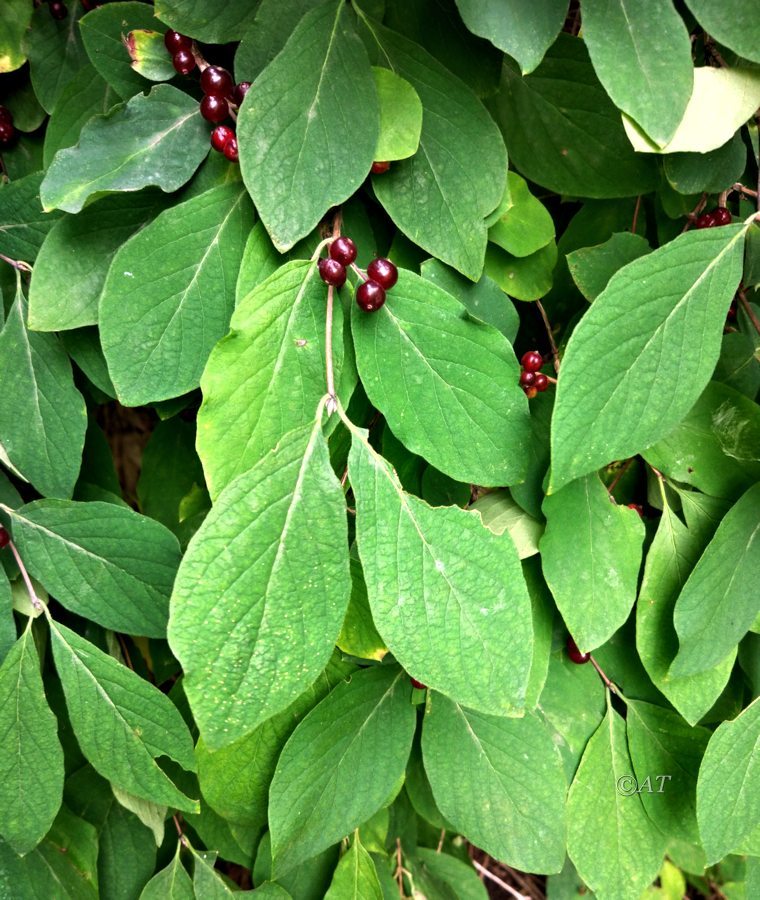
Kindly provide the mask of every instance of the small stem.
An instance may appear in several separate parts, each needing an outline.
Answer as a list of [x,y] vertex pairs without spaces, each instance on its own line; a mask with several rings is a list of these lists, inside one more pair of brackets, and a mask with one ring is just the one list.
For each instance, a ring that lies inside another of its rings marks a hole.
[[360,268],[354,263],[351,263],[351,269],[363,280],[367,280],[368,276],[366,272]]
[[624,465],[620,469],[610,484],[607,489],[610,496],[614,490],[617,486],[622,477],[633,462],[633,457],[628,459]]
[[30,273],[32,272],[32,267],[24,261],[11,259],[5,255],[0,253],[0,259],[7,263],[19,271]]
[[706,193],[702,193],[700,199],[693,210],[687,216],[687,220],[681,231],[682,234],[687,231],[695,221],[697,216],[702,210],[706,204]]
[[437,853],[441,853],[444,844],[446,833],[446,829],[442,829],[441,832],[436,850]]
[[[326,316],[325,341],[326,379],[327,392],[328,396],[326,407],[328,416],[337,410],[337,400],[334,379],[333,350],[333,321],[334,289],[333,285],[328,285]],[[342,217],[339,210],[334,217],[332,238],[326,240],[330,243],[340,235],[341,221]]]
[[478,861],[473,859],[472,863],[475,868],[481,875],[506,891],[517,900],[530,900],[529,897],[521,893],[487,869]]
[[618,690],[615,684],[609,679],[596,661],[592,654],[590,657],[590,661],[610,692],[618,694]]
[[748,188],[740,183],[736,183],[731,186],[731,191],[736,193],[740,193],[748,197],[754,198],[754,199],[758,198],[758,192],[749,188]]
[[172,818],[176,828],[180,842],[184,847],[189,848],[190,846],[182,830],[177,814],[173,814]]
[[134,671],[134,667],[131,660],[125,640],[121,634],[116,633],[117,641],[118,641],[127,664],[128,668]]
[[760,335],[760,322],[753,310],[743,291],[738,291],[738,296],[744,310],[750,320],[758,333]]
[[558,383],[556,379],[550,376],[544,376],[546,377],[548,382],[555,385]]
[[637,197],[632,220],[631,231],[632,234],[636,234],[637,221],[639,213],[641,202],[641,195],[638,195]]
[[396,838],[396,866],[395,877],[397,881],[399,891],[399,895],[403,898],[405,894],[403,886],[403,874],[402,851],[400,838]]
[[535,302],[543,321],[548,337],[552,353],[554,369],[558,375],[560,366],[558,352],[549,320],[544,308],[540,300],[536,300]]
[[13,541],[10,539],[8,545],[15,559],[20,571],[23,580],[30,598],[32,605],[36,610],[41,611],[45,609],[45,605],[37,595],[32,584],[30,577],[18,551]]

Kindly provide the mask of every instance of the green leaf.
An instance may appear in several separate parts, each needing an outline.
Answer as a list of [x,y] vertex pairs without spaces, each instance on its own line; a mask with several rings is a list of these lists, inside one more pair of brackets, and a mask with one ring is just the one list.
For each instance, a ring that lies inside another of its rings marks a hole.
[[19,283],[17,296],[0,335],[0,358],[3,362],[3,389],[0,393],[0,450],[13,466],[43,494],[64,497],[71,495],[79,472],[86,427],[86,413],[84,399],[75,386],[70,361],[56,336],[28,331],[25,323],[26,307]]
[[[324,336],[326,323],[325,286],[317,276],[315,262],[292,261],[281,267],[240,302],[231,320],[231,333],[212,350],[201,380],[204,399],[198,415],[198,452],[203,462],[210,494],[214,498],[238,475],[247,471],[273,449],[287,431],[312,422],[315,408],[325,392]],[[333,352],[335,378],[338,383],[343,361],[342,345],[336,340]],[[333,335],[342,334],[342,304],[335,302],[333,316]]]
[[599,895],[617,900],[638,900],[643,890],[656,878],[664,854],[664,839],[647,816],[638,793],[627,793],[637,785],[626,741],[625,722],[611,706],[608,699],[607,716],[589,741],[568,794],[567,811],[568,831],[567,848],[570,858],[587,885]]
[[290,704],[314,681],[328,661],[345,614],[350,588],[344,499],[341,487],[331,468],[319,421],[284,436],[277,448],[224,490],[189,546],[176,580],[169,633],[172,648],[184,666],[186,691],[205,742],[212,748],[227,745]]
[[42,183],[41,192],[43,207],[47,210],[58,208],[75,213],[80,211],[91,195],[107,191],[134,191],[149,185],[157,185],[167,193],[176,190],[188,181],[208,151],[208,132],[195,99],[170,85],[158,84],[146,95],[138,94],[125,104],[117,106],[106,115],[93,118],[83,127],[78,145],[57,152]]
[[[529,426],[526,401],[518,383],[518,365],[509,342],[496,329],[467,317],[461,304],[444,291],[412,273],[402,270],[387,304],[371,316],[355,308],[351,319],[361,381],[372,403],[382,411],[395,435],[407,448],[458,481],[495,485],[519,481],[525,471],[520,449],[527,437]],[[468,432],[466,441],[455,438],[463,428]]]
[[736,133],[725,145],[707,153],[670,153],[663,158],[663,170],[668,181],[675,190],[684,195],[697,194],[701,192],[719,193],[741,179],[746,163],[747,149],[740,133]]
[[540,544],[543,571],[558,607],[575,641],[584,652],[601,646],[625,622],[635,602],[645,529],[637,511],[616,505],[597,475],[593,474],[574,481],[544,501],[543,510],[548,523]]
[[[737,226],[691,231],[618,271],[572,333],[562,363],[552,424],[552,491],[614,459],[630,457],[657,442],[685,416],[704,389],[717,362],[726,312],[740,279],[745,228]],[[601,381],[594,375],[602,369],[606,375]]]
[[453,507],[432,508],[412,495],[404,493],[393,470],[368,444],[362,431],[352,428],[352,445],[349,460],[349,477],[356,499],[357,541],[376,627],[394,656],[415,678],[469,707],[498,715],[513,714],[523,706],[532,656],[532,625],[530,603],[516,550],[507,535],[497,536],[484,527],[478,515]]
[[490,243],[485,258],[485,271],[501,288],[505,292],[516,299],[529,301],[538,299],[550,291],[553,281],[553,273],[557,260],[557,247],[553,241],[546,246],[526,257],[520,258],[506,252]]
[[164,211],[123,246],[114,257],[101,295],[99,320],[104,353],[119,398],[124,405],[135,406],[182,395],[196,387],[213,346],[227,331],[235,299],[235,283],[247,235],[254,219],[249,199],[239,184],[222,185]]
[[351,581],[352,585],[349,603],[340,634],[337,640],[337,646],[346,654],[364,659],[382,660],[388,651],[374,623],[368,597],[367,588],[355,544],[351,549],[350,561]]
[[728,69],[705,66],[694,70],[694,84],[690,99],[679,125],[669,141],[661,146],[655,145],[636,123],[624,115],[623,120],[626,133],[634,149],[639,152],[659,153],[692,152],[706,153],[724,145],[755,111],[760,103],[760,72],[747,68]]
[[669,669],[678,649],[678,639],[673,623],[673,611],[679,593],[700,555],[706,542],[697,527],[686,527],[666,503],[647,555],[643,579],[636,608],[636,641],[638,653],[652,681],[690,724],[695,725],[712,706],[728,682],[735,658],[734,653],[714,668],[693,675],[675,676]]
[[652,190],[656,183],[656,170],[651,160],[634,152],[621,124],[620,115],[596,77],[583,41],[561,33],[537,71],[524,78],[508,63],[504,65],[501,89],[492,104],[494,115],[504,133],[511,161],[524,177],[558,193],[595,198],[634,196]]
[[192,739],[183,719],[169,698],[155,687],[63,625],[51,621],[50,632],[56,668],[62,683],[71,724],[82,752],[96,771],[116,786],[136,796],[189,812],[197,811],[197,802],[187,797],[155,762],[158,757],[167,756],[188,770],[195,770]]
[[43,212],[40,202],[40,186],[44,175],[40,172],[6,183],[0,190],[0,252],[13,259],[34,262],[48,233],[60,217],[60,213],[47,214]]
[[514,0],[457,0],[457,6],[464,22],[473,33],[485,38],[519,62],[523,76],[532,72],[539,64],[561,29],[568,11],[568,0],[538,0],[527,5]]
[[410,83],[389,69],[373,67],[380,114],[380,132],[374,154],[376,160],[386,161],[401,160],[414,155],[418,148],[421,134],[423,115],[422,103],[417,93]]
[[181,845],[178,841],[176,851],[171,863],[154,875],[142,890],[139,900],[195,900],[195,895],[190,877],[183,866],[180,857]]
[[325,896],[325,900],[383,900],[383,894],[374,863],[371,856],[359,841],[359,836],[357,831],[348,850],[342,857],[335,871],[329,890]]
[[310,10],[322,4],[325,0],[262,0],[256,4],[255,12],[248,16],[245,32],[235,53],[235,81],[254,81],[266,67],[284,47],[293,30],[295,24]]
[[163,22],[175,30],[207,43],[218,44],[239,40],[245,29],[245,24],[251,13],[251,0],[228,0],[211,14],[206,0],[157,0],[155,7],[155,15]]
[[164,41],[164,35],[159,32],[148,29],[134,29],[126,35],[126,45],[131,61],[131,66],[134,72],[151,81],[168,81],[176,76],[171,57],[167,53]]
[[80,35],[79,20],[86,10],[79,4],[73,4],[67,15],[63,20],[55,19],[44,4],[36,8],[32,17],[31,25],[26,34],[25,51],[29,58],[31,81],[38,100],[48,113],[52,113],[61,94],[70,80],[88,61]]
[[760,611],[760,602],[756,588],[760,575],[760,484],[754,484],[729,510],[686,582],[675,605],[674,622],[680,644],[678,653],[671,667],[673,675],[688,675],[706,671],[721,662],[735,647],[753,623]]
[[[58,331],[96,324],[98,320],[98,304],[112,259],[125,241],[148,223],[165,203],[165,196],[157,191],[147,191],[143,193],[108,196],[89,206],[76,216],[65,215],[54,223],[41,248],[33,270],[29,294],[29,326],[38,331]],[[70,252],[72,247],[78,248],[75,253]]]
[[722,723],[711,737],[700,768],[697,789],[697,813],[700,833],[709,864],[715,863],[736,848],[755,830],[760,819],[760,760],[757,749],[760,738],[760,699],[756,699],[737,718]]
[[347,683],[339,685],[300,723],[286,745],[280,757],[270,791],[269,816],[275,876],[285,872],[339,840],[365,821],[387,802],[402,779],[411,746],[416,720],[415,709],[409,701],[411,688],[406,674],[396,666],[362,669]]
[[56,718],[47,705],[40,670],[40,663],[30,624],[12,647],[0,668],[0,732],[3,738],[0,744],[0,777],[4,786],[0,798],[0,832],[18,854],[24,855],[35,848],[49,830],[61,805],[64,773],[62,748],[58,739]]
[[[482,274],[487,235],[484,219],[498,204],[504,192],[507,167],[506,152],[497,128],[474,93],[417,44],[371,21],[360,13],[384,65],[411,83],[420,97],[424,111],[419,150],[412,158],[394,165],[391,171],[373,178],[373,187],[380,202],[403,233],[429,253],[452,266],[472,280],[477,280]],[[473,168],[472,159],[478,159],[478,165]]]
[[647,241],[638,235],[627,232],[614,233],[606,242],[593,246],[581,248],[566,254],[567,265],[573,280],[586,299],[591,302],[604,291],[609,281],[615,273],[629,263],[649,253],[651,249]]
[[433,692],[429,697],[423,728],[422,745],[425,766],[437,805],[454,827],[477,846],[507,865],[531,872],[560,872],[565,856],[565,832],[564,809],[567,785],[560,756],[546,728],[537,716],[528,712],[522,719],[485,715],[464,708]]
[[690,36],[684,22],[670,0],[585,0],[583,12],[583,37],[598,77],[615,105],[639,124],[652,140],[663,146],[672,137],[684,113],[692,91],[693,77]]
[[511,205],[489,228],[488,239],[517,258],[529,256],[544,247],[555,238],[555,227],[549,211],[531,193],[525,180],[516,173],[508,172],[508,187],[511,199]]
[[742,0],[726,0],[717,7],[708,0],[686,0],[686,5],[706,32],[718,42],[727,46],[745,59],[760,63],[760,24],[753,8]]
[[19,69],[26,60],[26,55],[22,46],[22,40],[30,22],[34,8],[28,0],[7,0],[4,6],[3,16],[0,20],[0,73],[6,73]]
[[375,84],[364,47],[352,28],[350,7],[338,0],[332,0],[307,13],[293,31],[282,51],[255,81],[241,109],[237,125],[242,177],[277,250],[285,251],[310,232],[329,208],[341,203],[357,190],[370,170],[378,137],[379,117]]
[[542,524],[519,507],[506,489],[488,492],[469,507],[480,514],[484,525],[499,536],[507,531],[517,550],[520,559],[525,559],[538,553],[538,542],[544,530]]
[[15,540],[30,572],[66,607],[108,628],[132,634],[160,637],[165,635],[168,616],[168,602],[180,555],[177,540],[164,526],[125,507],[103,502],[80,502],[42,499],[9,513]]
[[454,900],[487,900],[488,892],[473,866],[452,855],[427,848],[418,846],[409,861],[415,886],[429,900]]

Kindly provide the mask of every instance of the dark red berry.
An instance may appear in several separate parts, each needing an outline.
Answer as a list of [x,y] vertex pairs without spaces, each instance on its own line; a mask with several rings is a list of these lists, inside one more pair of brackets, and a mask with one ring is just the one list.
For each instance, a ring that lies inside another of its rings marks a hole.
[[542,373],[538,372],[535,375],[535,379],[533,385],[537,392],[541,392],[545,391],[548,387],[549,383],[547,376]]
[[13,116],[11,112],[5,106],[0,106],[0,120],[8,123],[12,125],[13,123]]
[[15,136],[15,127],[9,122],[4,120],[0,120],[0,145],[7,145],[11,143]]
[[356,292],[356,301],[359,307],[366,312],[373,312],[378,310],[385,303],[386,297],[386,292],[382,285],[372,280],[369,280],[360,284]]
[[176,54],[179,50],[191,50],[192,44],[192,39],[176,31],[170,29],[165,32],[164,38],[164,42],[167,49],[172,55]]
[[575,642],[572,637],[568,637],[566,647],[568,655],[571,661],[576,664],[583,664],[588,662],[591,657],[591,653],[582,653]]
[[207,95],[201,100],[200,107],[200,111],[203,118],[212,123],[218,123],[224,120],[229,114],[229,107],[227,101],[222,97],[215,95]]
[[233,82],[231,76],[225,69],[215,66],[207,66],[201,74],[200,83],[201,88],[206,95],[226,98],[232,96],[233,86]]
[[228,141],[235,137],[235,133],[232,128],[225,125],[219,125],[211,132],[211,143],[213,148],[219,152],[223,152]]
[[725,207],[721,207],[719,206],[711,212],[716,226],[731,224],[732,220],[732,216],[729,210]]
[[225,157],[232,162],[237,162],[239,158],[238,145],[237,139],[233,135],[226,143],[223,150]]
[[339,288],[346,282],[346,270],[344,265],[340,262],[334,259],[328,258],[320,258],[318,265],[318,269],[321,279],[327,284]]
[[422,690],[427,690],[427,685],[410,676],[410,680],[412,685],[415,689]]
[[390,168],[390,162],[386,161],[377,161],[372,164],[371,171],[372,174],[383,174],[387,172]]
[[195,59],[192,53],[188,50],[181,49],[174,54],[172,62],[175,69],[180,75],[187,75],[192,72],[196,65]]
[[398,270],[394,263],[385,258],[376,258],[371,261],[368,267],[367,273],[370,279],[380,285],[386,290],[392,289],[398,281]]
[[538,372],[543,364],[543,357],[538,351],[532,350],[526,352],[521,359],[521,364],[524,369],[529,372]]
[[520,375],[519,382],[521,386],[526,387],[533,385],[536,377],[536,373],[528,371],[523,370]]
[[239,107],[242,103],[244,98],[251,86],[250,82],[245,81],[237,84],[234,88],[232,97],[235,105]]
[[60,21],[67,17],[68,11],[66,5],[58,0],[51,0],[48,7],[53,18]]
[[727,315],[728,320],[736,320],[738,313],[738,305],[736,301],[737,300],[733,300],[730,305]]
[[714,227],[716,224],[715,218],[711,212],[705,212],[696,219],[695,226],[698,229]]
[[332,242],[329,248],[329,253],[330,257],[345,266],[352,264],[356,260],[357,254],[357,249],[353,239],[342,236]]
[[644,513],[642,504],[630,503],[626,505],[628,509],[635,510],[639,515],[639,516],[643,518]]
[[2,526],[0,526],[0,549],[6,548],[10,542],[10,535],[8,531]]

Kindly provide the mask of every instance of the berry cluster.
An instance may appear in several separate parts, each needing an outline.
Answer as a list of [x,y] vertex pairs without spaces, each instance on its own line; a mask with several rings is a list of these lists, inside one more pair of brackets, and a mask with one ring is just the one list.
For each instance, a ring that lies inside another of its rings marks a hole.
[[527,351],[522,357],[521,362],[522,369],[519,382],[526,395],[531,399],[548,388],[549,380],[547,376],[539,371],[543,365],[543,357],[537,350]]
[[[396,284],[398,277],[398,270],[394,263],[385,258],[375,258],[368,266],[365,279],[356,291],[356,301],[360,308],[367,312],[375,312],[386,302],[386,292]],[[357,254],[356,246],[352,239],[345,237],[338,237],[330,244],[328,258],[319,258],[318,269],[321,279],[327,284],[339,288],[346,282],[346,267],[354,264]]]
[[2,526],[0,526],[0,549],[4,549],[10,542],[10,535],[8,531]]
[[702,213],[695,221],[695,227],[699,229],[722,226],[732,223],[732,215],[726,207],[718,206],[714,210]]
[[584,653],[580,651],[575,641],[569,635],[566,645],[568,656],[572,662],[579,665],[587,663],[591,657],[591,653],[589,652]]
[[16,134],[16,130],[14,126],[12,113],[5,106],[0,106],[0,146],[7,146],[12,142]]

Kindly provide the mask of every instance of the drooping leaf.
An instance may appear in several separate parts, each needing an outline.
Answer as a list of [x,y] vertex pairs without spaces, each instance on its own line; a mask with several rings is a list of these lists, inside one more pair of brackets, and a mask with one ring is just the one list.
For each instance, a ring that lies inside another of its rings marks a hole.
[[602,244],[580,248],[566,254],[567,265],[574,282],[587,300],[592,301],[604,290],[612,276],[621,268],[636,259],[649,253],[651,249],[646,240],[640,236],[629,232],[618,232]]
[[345,3],[332,0],[309,12],[294,29],[282,51],[255,81],[240,112],[237,128],[240,144],[240,164],[244,182],[275,245],[282,253],[311,231],[328,209],[345,201],[365,179],[373,161],[379,126],[378,103],[374,80],[364,47],[352,28],[349,8]]
[[275,877],[291,869],[339,840],[365,821],[390,799],[401,781],[411,746],[416,720],[414,708],[409,701],[411,686],[405,673],[395,666],[382,666],[360,670],[349,682],[339,685],[303,719],[287,743],[279,760],[270,791],[269,816]]
[[378,141],[374,154],[375,160],[388,161],[404,159],[414,155],[419,145],[423,115],[422,105],[419,96],[410,83],[389,69],[377,67],[372,67],[379,105],[380,125]]
[[117,106],[106,115],[93,118],[83,127],[78,145],[58,152],[51,163],[41,187],[42,206],[47,210],[59,208],[74,213],[79,212],[92,194],[108,191],[135,191],[149,185],[157,185],[167,193],[176,190],[188,181],[208,151],[208,132],[195,99],[170,85],[158,84],[146,95],[138,94],[125,104]]
[[512,205],[490,226],[488,234],[489,241],[496,244],[514,256],[521,257],[529,256],[547,245],[555,236],[555,227],[549,211],[531,193],[524,179],[514,172],[508,172],[508,185]]
[[515,545],[520,559],[525,559],[538,553],[538,544],[544,529],[540,523],[517,505],[507,490],[498,490],[487,493],[470,506],[470,509],[478,512],[486,526],[497,535],[507,532]]
[[663,158],[663,171],[670,185],[681,194],[718,193],[724,190],[741,178],[746,162],[747,150],[740,133],[736,133],[729,141],[722,146],[707,153],[670,153]]
[[278,447],[223,492],[191,542],[179,572],[173,596],[169,634],[171,645],[184,667],[186,691],[205,742],[213,749],[232,742],[293,702],[323,671],[341,628],[350,590],[345,507],[341,487],[331,468],[320,421],[287,434]]
[[56,668],[63,686],[68,713],[81,750],[96,771],[115,785],[132,794],[191,813],[197,809],[197,801],[189,799],[154,761],[161,756],[167,756],[189,770],[194,770],[192,738],[181,715],[168,697],[148,682],[63,625],[51,622],[51,640]]
[[560,871],[565,857],[564,809],[567,786],[560,756],[547,729],[537,716],[528,712],[523,718],[498,717],[473,712],[433,692],[429,697],[423,728],[422,745],[425,766],[437,805],[454,827],[480,848],[502,862],[525,871],[547,873]]
[[[552,490],[556,490],[568,482],[614,460],[631,456],[654,444],[685,416],[706,386],[718,357],[725,315],[740,278],[745,228],[736,225],[690,232],[618,270],[571,335],[562,363],[552,424]],[[592,375],[601,369],[606,373],[602,381]]]
[[[415,678],[468,707],[497,715],[511,714],[523,707],[532,654],[532,627],[530,603],[516,551],[508,535],[497,536],[483,526],[479,516],[455,507],[433,508],[403,490],[395,474],[358,429],[353,431],[348,473],[357,503],[357,540],[375,624],[393,655]],[[508,644],[504,641],[504,634],[512,635]]]
[[702,26],[715,40],[727,46],[745,59],[760,63],[760,24],[751,4],[747,4],[741,0],[726,0],[718,7],[706,0],[686,0],[686,5]]
[[351,320],[361,380],[372,403],[382,411],[394,433],[406,447],[458,481],[492,485],[506,484],[521,480],[525,465],[520,451],[529,429],[526,401],[518,383],[519,369],[510,344],[496,329],[463,316],[463,306],[444,291],[404,269],[385,306],[370,316],[355,307]]
[[[222,185],[164,211],[118,250],[114,257],[100,298],[99,319],[104,353],[118,396],[125,405],[135,406],[182,395],[196,387],[212,347],[227,331],[235,297],[235,283],[247,235],[254,219],[249,198],[238,184]],[[167,245],[175,248],[167,254]]]
[[52,113],[59,97],[69,81],[88,61],[81,38],[79,22],[85,11],[82,4],[73,4],[67,15],[62,21],[54,18],[44,4],[35,9],[30,26],[26,34],[25,51],[29,59],[31,80],[38,100],[48,113]]
[[46,701],[40,670],[40,662],[31,627],[27,627],[6,657],[0,670],[0,776],[4,788],[0,794],[0,833],[18,854],[24,855],[35,848],[49,830],[62,802],[63,780],[63,753],[58,738],[56,720]]
[[29,25],[33,11],[33,6],[25,0],[7,0],[0,23],[0,73],[11,72],[21,67],[26,60],[26,55],[22,47],[22,38]]
[[361,843],[357,831],[348,850],[342,857],[335,871],[329,890],[325,896],[325,900],[383,900],[383,894],[374,862],[370,855]]
[[47,214],[43,212],[40,202],[40,187],[44,174],[40,172],[6,183],[0,190],[0,252],[11,259],[34,262],[48,233],[60,217],[60,213]]

